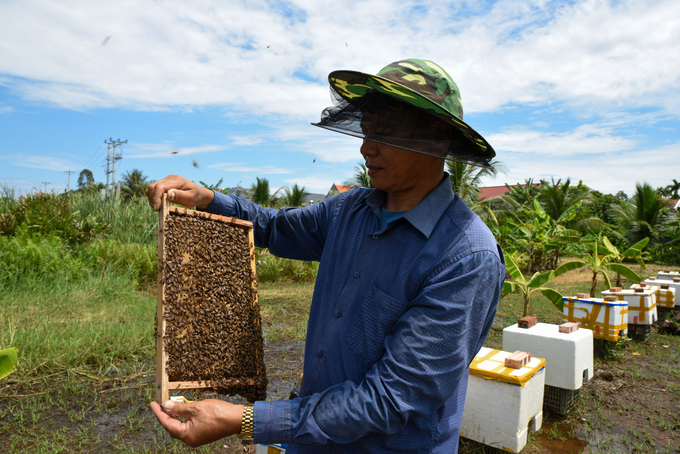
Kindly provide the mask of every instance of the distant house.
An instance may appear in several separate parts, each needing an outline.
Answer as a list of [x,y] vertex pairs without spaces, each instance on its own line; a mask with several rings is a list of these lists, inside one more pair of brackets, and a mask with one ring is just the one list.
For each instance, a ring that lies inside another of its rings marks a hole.
[[314,203],[317,203],[326,198],[326,194],[314,193],[308,193],[303,197],[302,202],[302,206],[305,206],[310,205]]
[[234,195],[238,197],[243,198],[250,199],[250,193],[245,189],[239,186],[236,187],[232,188],[231,188],[227,191],[227,195]]
[[354,188],[356,186],[346,185],[339,185],[334,183],[330,189],[326,197],[331,197],[329,196],[333,195],[346,192]]
[[663,198],[661,199],[667,202],[667,208],[672,212],[677,212],[680,207],[680,199],[669,199]]
[[[479,200],[482,200],[510,192],[510,190],[507,186],[503,185],[504,186],[498,186],[480,187]],[[512,187],[520,186],[525,189],[526,184],[521,184],[519,185],[509,185]],[[534,183],[534,187],[540,187],[540,183]]]

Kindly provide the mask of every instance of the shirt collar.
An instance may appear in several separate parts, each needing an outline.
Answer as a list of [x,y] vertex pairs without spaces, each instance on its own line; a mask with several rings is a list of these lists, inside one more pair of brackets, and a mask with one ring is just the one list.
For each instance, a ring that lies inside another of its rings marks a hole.
[[[454,194],[451,186],[449,174],[445,172],[443,180],[439,185],[414,207],[403,215],[403,219],[405,219],[424,235],[429,238],[435,226],[448,206],[454,200]],[[386,194],[383,190],[374,190],[366,197],[366,203],[379,218],[381,216],[380,211],[385,206]]]

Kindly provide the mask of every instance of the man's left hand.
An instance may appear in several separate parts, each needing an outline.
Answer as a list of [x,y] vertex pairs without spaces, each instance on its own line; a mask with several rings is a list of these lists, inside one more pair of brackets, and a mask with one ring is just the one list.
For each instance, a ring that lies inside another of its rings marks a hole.
[[[172,437],[180,440],[191,447],[197,447],[223,438],[232,435],[240,433],[244,405],[235,405],[215,399],[206,400],[188,403],[169,401],[164,402],[162,407],[156,402],[151,402],[151,409],[160,423]],[[177,417],[186,418],[185,422],[180,421]]]

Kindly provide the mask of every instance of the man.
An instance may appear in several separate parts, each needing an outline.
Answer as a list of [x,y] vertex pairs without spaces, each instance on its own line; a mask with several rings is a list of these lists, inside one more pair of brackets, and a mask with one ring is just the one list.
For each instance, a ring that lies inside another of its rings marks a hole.
[[[502,252],[481,220],[452,191],[448,176],[444,171],[444,158],[486,166],[496,154],[486,141],[462,120],[462,107],[457,86],[445,71],[430,61],[411,59],[390,64],[376,75],[350,71],[334,71],[328,77],[335,96],[335,105],[325,110],[317,126],[363,138],[361,149],[374,189],[358,188],[304,208],[264,209],[247,200],[215,193],[174,175],[148,186],[147,195],[156,210],[165,191],[173,202],[254,222],[256,245],[269,248],[274,255],[320,263],[309,319],[301,396],[291,400],[255,403],[253,408],[212,400],[186,404],[151,404],[155,415],[171,435],[195,446],[233,434],[253,435],[256,443],[286,442],[290,453],[335,452],[456,453],[470,362],[484,341],[493,320],[504,277]],[[172,416],[189,418],[184,424]]]

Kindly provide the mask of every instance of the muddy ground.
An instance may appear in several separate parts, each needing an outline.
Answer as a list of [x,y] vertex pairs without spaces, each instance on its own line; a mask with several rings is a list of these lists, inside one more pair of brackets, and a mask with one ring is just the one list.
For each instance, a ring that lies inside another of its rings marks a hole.
[[[212,444],[197,451],[185,447],[166,436],[152,418],[147,404],[153,399],[154,374],[151,365],[141,365],[137,371],[103,378],[77,374],[64,378],[27,383],[5,380],[0,389],[0,450],[5,453],[74,452],[211,452],[229,453],[242,452],[241,443],[233,437]],[[545,414],[542,429],[531,437],[523,452],[541,453],[620,452],[680,452],[680,337],[659,333],[655,329],[647,342],[622,342],[604,359],[597,359],[593,378],[582,389],[578,405],[566,416]],[[302,369],[303,343],[266,345],[266,360],[269,382],[268,399],[286,399],[289,392]],[[459,452],[464,453],[494,451],[462,439]],[[204,392],[199,394],[188,393],[187,398],[219,397],[235,402],[243,402],[239,397],[226,397]]]

